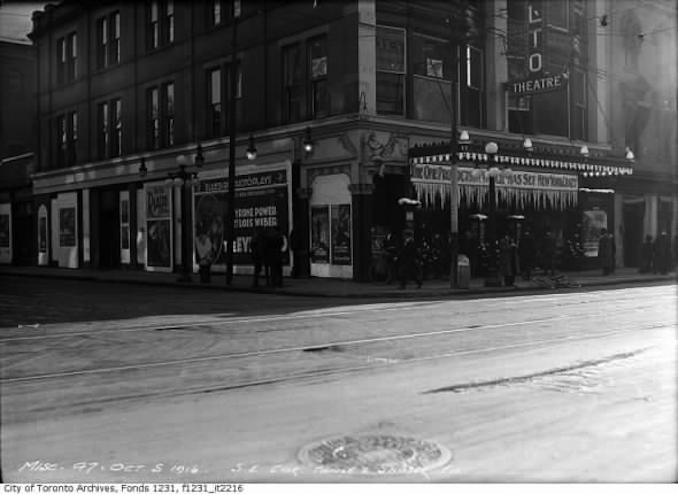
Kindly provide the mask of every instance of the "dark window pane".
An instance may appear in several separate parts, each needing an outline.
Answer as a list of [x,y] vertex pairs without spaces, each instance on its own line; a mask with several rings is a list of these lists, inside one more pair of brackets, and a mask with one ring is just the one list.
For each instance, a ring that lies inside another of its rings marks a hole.
[[383,114],[393,114],[402,115],[404,111],[404,76],[399,74],[377,72],[376,78],[377,106],[377,112]]
[[402,29],[397,29],[380,26],[377,26],[376,35],[376,46],[377,70],[383,70],[401,72],[405,72],[405,31]]

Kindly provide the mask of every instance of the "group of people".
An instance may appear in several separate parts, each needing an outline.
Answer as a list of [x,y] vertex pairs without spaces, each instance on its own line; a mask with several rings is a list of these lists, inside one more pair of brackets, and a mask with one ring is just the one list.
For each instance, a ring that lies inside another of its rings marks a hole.
[[283,267],[284,257],[287,250],[287,240],[285,236],[279,229],[270,230],[256,229],[251,242],[251,252],[253,267],[253,278],[252,287],[259,287],[259,278],[263,270],[267,287],[283,287]]
[[671,243],[666,232],[662,232],[654,241],[651,235],[647,235],[641,249],[641,260],[640,273],[651,273],[649,272],[664,274],[668,273],[672,268],[674,263],[678,263],[678,238],[674,239],[673,254],[672,260]]

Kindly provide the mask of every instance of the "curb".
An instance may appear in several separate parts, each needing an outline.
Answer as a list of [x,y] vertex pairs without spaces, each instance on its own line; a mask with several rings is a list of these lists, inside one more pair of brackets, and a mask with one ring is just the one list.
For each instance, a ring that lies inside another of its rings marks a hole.
[[623,279],[615,278],[588,282],[578,280],[579,286],[563,287],[535,286],[523,286],[469,289],[455,289],[447,288],[435,290],[417,289],[413,291],[402,291],[394,288],[388,291],[377,291],[362,293],[338,293],[322,292],[305,289],[298,290],[265,288],[255,288],[247,286],[226,286],[225,284],[211,283],[206,284],[198,282],[184,283],[173,281],[145,279],[119,279],[96,275],[75,273],[71,275],[57,272],[13,272],[0,269],[0,275],[87,281],[122,284],[132,284],[148,286],[186,287],[195,289],[275,295],[296,296],[323,298],[346,298],[350,299],[363,298],[380,298],[401,299],[410,298],[453,297],[466,298],[478,295],[486,295],[495,294],[500,295],[513,294],[518,292],[573,291],[590,288],[629,284],[652,283],[662,282],[674,284],[677,280],[675,275],[658,275],[650,277]]

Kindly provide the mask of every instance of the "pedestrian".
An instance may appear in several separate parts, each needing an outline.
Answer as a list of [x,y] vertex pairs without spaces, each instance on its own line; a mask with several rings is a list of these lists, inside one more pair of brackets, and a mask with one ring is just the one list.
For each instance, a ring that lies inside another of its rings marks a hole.
[[308,250],[307,248],[307,244],[304,240],[303,236],[299,233],[299,229],[295,227],[292,230],[290,234],[290,245],[293,255],[292,278],[300,278],[307,272],[303,265],[305,261]]
[[505,234],[500,241],[499,251],[499,271],[503,278],[505,286],[513,286],[515,281],[515,277],[518,265],[517,254],[517,250],[514,240],[507,234]]
[[659,272],[661,274],[667,274],[669,269],[670,257],[670,250],[669,239],[665,230],[656,238],[655,243],[654,255],[655,261],[655,272]]
[[283,286],[283,279],[282,272],[283,258],[284,254],[287,250],[287,240],[285,236],[278,227],[270,234],[268,245],[268,256],[270,267],[271,284],[274,288]]
[[603,275],[609,275],[612,271],[612,265],[614,258],[613,240],[605,228],[601,228],[601,234],[598,245],[598,256],[601,266]]
[[555,262],[556,246],[555,239],[551,233],[550,228],[547,228],[543,239],[542,240],[542,260],[541,264],[545,275],[555,275]]
[[520,239],[518,247],[519,263],[523,279],[530,280],[535,258],[537,254],[536,244],[530,230],[526,229],[523,234],[522,238]]
[[641,258],[640,273],[648,273],[652,271],[654,266],[654,245],[653,240],[651,235],[646,235],[645,240],[641,247]]
[[[251,255],[253,267],[253,277],[252,286],[256,288],[259,282],[259,278],[262,268],[265,263],[266,240],[260,228],[256,228],[254,232],[251,243]],[[265,269],[266,285],[270,285],[269,270]]]
[[399,289],[405,289],[408,282],[411,278],[417,283],[417,287],[421,288],[422,284],[421,267],[421,262],[413,231],[408,229],[405,233],[403,241],[398,257],[398,269],[400,281]]
[[386,266],[386,283],[391,284],[397,277],[397,264],[399,249],[399,244],[398,237],[393,232],[389,231],[384,238],[382,245],[383,253]]

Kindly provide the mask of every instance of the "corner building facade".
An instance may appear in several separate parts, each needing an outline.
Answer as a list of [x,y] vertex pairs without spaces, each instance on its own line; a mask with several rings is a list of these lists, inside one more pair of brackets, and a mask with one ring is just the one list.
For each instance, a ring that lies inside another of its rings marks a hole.
[[[460,168],[473,168],[484,143],[493,140],[516,171],[575,176],[559,197],[568,197],[567,206],[604,209],[611,224],[618,222],[619,201],[607,192],[633,179],[623,161],[625,144],[603,115],[610,115],[612,81],[595,75],[611,69],[610,49],[598,43],[599,14],[615,7],[604,1],[533,2],[520,0],[457,1],[235,2],[220,0],[195,3],[171,1],[110,2],[89,6],[67,0],[34,15],[32,38],[38,52],[38,128],[37,171],[32,175],[36,214],[37,264],[75,268],[84,267],[170,271],[207,264],[213,272],[224,272],[227,211],[233,207],[235,273],[251,273],[250,248],[254,232],[280,230],[289,237],[293,255],[286,257],[285,273],[369,280],[376,276],[381,241],[387,232],[403,229],[408,218],[397,199],[430,196],[419,215],[443,234],[450,231],[444,220],[446,191],[433,180],[416,182],[435,154],[414,151],[450,139],[452,124],[471,133],[474,148],[460,158]],[[553,80],[566,74],[569,83],[527,96],[509,88],[534,74]],[[483,208],[486,183],[465,183],[459,220]],[[551,205],[554,190],[537,186],[525,194],[535,211],[551,208],[551,217],[562,217],[562,208]],[[231,132],[235,132],[236,201],[229,205],[227,189]],[[523,137],[530,135],[539,154],[528,159],[520,154]],[[583,144],[592,152],[587,162],[578,158]],[[576,44],[581,61],[571,54]]]

